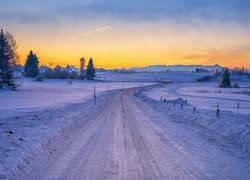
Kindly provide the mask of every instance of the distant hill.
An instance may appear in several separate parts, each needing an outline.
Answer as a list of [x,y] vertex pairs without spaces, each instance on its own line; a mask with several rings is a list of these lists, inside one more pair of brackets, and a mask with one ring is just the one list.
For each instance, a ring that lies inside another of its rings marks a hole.
[[201,65],[156,65],[148,66],[140,68],[131,68],[127,69],[128,71],[141,72],[156,72],[177,71],[190,72],[195,71],[197,68],[202,69],[200,68],[210,71],[220,70],[223,67],[215,63],[215,65],[205,65],[207,66]]

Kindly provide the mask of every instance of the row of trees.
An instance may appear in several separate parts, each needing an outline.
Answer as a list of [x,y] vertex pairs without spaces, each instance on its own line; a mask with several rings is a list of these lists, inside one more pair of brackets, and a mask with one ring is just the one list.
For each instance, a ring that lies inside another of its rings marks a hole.
[[62,67],[58,65],[54,68],[48,68],[42,73],[40,74],[43,76],[49,79],[68,79],[66,78],[74,79],[78,78],[78,73],[76,71],[72,71],[69,65],[65,68]]
[[0,33],[0,89],[5,88],[10,88],[14,90],[16,89],[16,84],[14,79],[13,70],[14,66],[18,63],[19,57],[17,53],[17,49],[16,42],[11,34],[7,32],[5,33],[1,28]]
[[36,54],[32,51],[31,50],[27,58],[24,68],[24,75],[28,77],[36,77],[39,75],[38,79],[39,78],[43,78],[41,77],[52,79],[65,79],[69,78],[72,79],[76,79],[76,78],[84,80],[85,78],[89,80],[93,80],[95,76],[95,70],[93,62],[93,60],[94,59],[90,58],[86,71],[85,68],[85,59],[82,57],[80,60],[80,72],[78,73],[77,71],[73,71],[69,65],[65,68],[62,67],[58,65],[54,68],[47,68],[44,72],[40,73],[39,70],[39,60]]
[[250,71],[247,69],[243,67],[239,68],[241,67],[237,67],[229,69],[229,71],[231,74],[242,75],[249,75],[250,73]]

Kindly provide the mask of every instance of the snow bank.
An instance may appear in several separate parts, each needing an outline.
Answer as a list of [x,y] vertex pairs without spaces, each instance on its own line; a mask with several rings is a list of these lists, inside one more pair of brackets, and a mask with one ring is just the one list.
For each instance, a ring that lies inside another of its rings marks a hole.
[[[182,98],[176,98],[178,99],[170,100],[169,103],[181,104],[179,105],[183,104],[183,105],[187,104],[186,100],[185,100]],[[165,99],[165,101],[166,101],[166,100]]]
[[156,110],[165,113],[168,117],[170,116],[174,121],[184,123],[200,129],[205,133],[201,135],[207,137],[207,140],[212,142],[228,150],[233,153],[250,158],[250,122],[249,115],[240,114],[229,111],[221,111],[220,116],[216,118],[216,114],[215,110],[204,110],[197,108],[195,112],[193,111],[193,107],[187,104],[186,106],[184,103],[184,107],[185,108],[181,109],[179,104],[174,107],[172,103],[162,102],[153,99],[145,95],[146,91],[142,89],[134,95],[141,98],[150,105]]
[[93,100],[88,100],[83,102],[72,104],[66,105],[59,108],[50,108],[38,111],[22,113],[19,115],[11,115],[6,118],[0,118],[0,179],[9,178],[7,177],[13,176],[17,172],[23,169],[26,164],[31,162],[32,159],[39,154],[45,151],[48,153],[53,153],[53,149],[47,149],[48,145],[55,139],[61,137],[62,131],[64,136],[68,134],[64,132],[73,133],[76,128],[83,125],[89,121],[90,114],[98,114],[103,108],[114,91],[113,92],[107,93],[97,97],[97,104],[95,107]]
[[[221,88],[215,87],[219,84],[215,83],[175,83],[163,86],[162,85],[148,91],[144,92],[147,96],[151,98],[156,100],[160,100],[160,97],[167,100],[174,100],[178,98],[181,98],[188,101],[192,105],[201,109],[205,109],[212,110],[216,109],[218,103],[221,110],[226,110],[243,114],[250,114],[250,96],[246,93],[236,93],[239,92],[250,91],[250,89],[246,87],[242,88]],[[239,102],[239,108],[237,107]]]

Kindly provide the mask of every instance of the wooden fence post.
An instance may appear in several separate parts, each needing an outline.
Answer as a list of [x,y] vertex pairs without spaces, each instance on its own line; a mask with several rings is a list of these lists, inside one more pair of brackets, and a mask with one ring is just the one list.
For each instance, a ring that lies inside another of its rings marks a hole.
[[216,117],[219,117],[220,115],[220,109],[216,109]]
[[94,85],[94,104],[96,104],[96,87]]

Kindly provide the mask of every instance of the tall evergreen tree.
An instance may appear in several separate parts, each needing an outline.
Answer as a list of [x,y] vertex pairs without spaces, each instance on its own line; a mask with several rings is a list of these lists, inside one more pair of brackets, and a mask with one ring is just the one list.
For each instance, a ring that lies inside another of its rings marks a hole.
[[10,60],[12,59],[13,55],[13,53],[6,37],[2,29],[1,28],[0,35],[0,65],[1,77],[5,76],[4,75],[4,73],[8,72],[10,68]]
[[221,80],[220,87],[229,88],[231,85],[231,81],[228,68],[226,68],[224,72]]
[[36,77],[39,73],[39,61],[36,55],[37,54],[34,54],[32,50],[31,50],[28,56],[25,64],[24,69],[25,76],[30,77]]
[[11,89],[15,90],[16,86],[14,81],[13,74],[11,67],[11,63],[13,59],[14,55],[13,51],[11,48],[11,46],[5,34],[1,28],[0,35],[0,89],[4,87],[13,88]]
[[95,76],[95,70],[93,62],[93,60],[94,59],[90,58],[87,68],[86,74],[86,78],[89,80],[93,80]]

